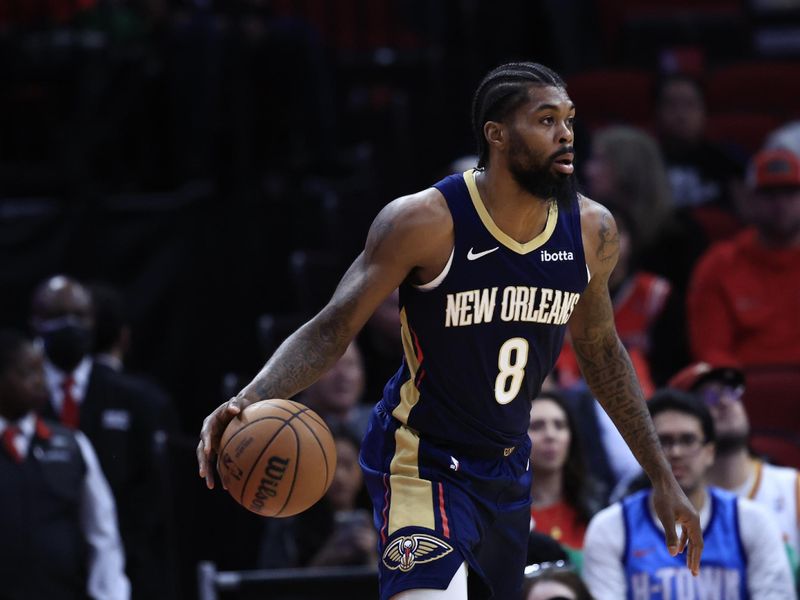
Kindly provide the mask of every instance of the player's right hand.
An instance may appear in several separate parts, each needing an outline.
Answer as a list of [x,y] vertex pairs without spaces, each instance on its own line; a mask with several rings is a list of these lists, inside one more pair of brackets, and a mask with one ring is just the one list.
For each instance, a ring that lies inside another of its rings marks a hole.
[[[702,530],[698,513],[673,478],[670,485],[665,486],[653,485],[653,502],[654,508],[664,528],[665,534],[665,540],[670,554],[674,556],[683,552],[688,544],[687,565],[695,577],[699,575],[701,557],[704,545]],[[676,531],[676,525],[680,525],[681,533],[679,538]]]
[[200,440],[196,452],[199,469],[199,476],[205,479],[208,489],[213,489],[215,484],[213,470],[212,457],[218,453],[220,439],[228,424],[243,408],[243,399],[240,395],[228,401],[223,403],[204,419],[200,434]]

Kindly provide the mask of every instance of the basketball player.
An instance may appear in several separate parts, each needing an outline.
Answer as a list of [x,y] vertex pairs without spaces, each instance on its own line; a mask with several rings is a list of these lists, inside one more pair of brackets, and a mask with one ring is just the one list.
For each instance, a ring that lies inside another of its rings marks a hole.
[[[364,250],[347,271],[327,306],[285,341],[250,384],[205,419],[197,452],[200,476],[214,487],[210,462],[226,424],[245,407],[262,399],[292,397],[317,379],[339,357],[381,301],[399,285],[404,362],[375,408],[359,457],[374,504],[374,519],[379,535],[381,600],[465,600],[480,598],[512,599],[521,592],[529,524],[530,485],[528,423],[530,403],[558,356],[568,320],[575,350],[584,376],[652,480],[657,513],[665,525],[667,545],[673,554],[689,543],[688,565],[696,574],[703,545],[698,516],[678,486],[660,450],[632,365],[616,334],[606,281],[617,260],[619,243],[613,218],[603,207],[576,193],[573,175],[573,105],[558,74],[535,63],[511,63],[491,71],[478,86],[473,103],[473,123],[480,150],[478,168],[446,178],[430,188],[387,204],[372,224]],[[680,541],[675,533],[675,521],[684,526]]]

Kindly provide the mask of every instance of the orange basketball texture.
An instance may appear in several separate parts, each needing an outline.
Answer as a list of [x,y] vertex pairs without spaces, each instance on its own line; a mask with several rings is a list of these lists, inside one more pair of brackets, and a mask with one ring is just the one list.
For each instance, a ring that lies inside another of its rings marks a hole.
[[321,499],[332,482],[336,466],[336,450],[332,435],[322,418],[309,408],[299,403],[281,399],[273,399],[248,406],[230,422],[221,438],[217,469],[224,485],[235,500],[250,511],[268,517],[288,517],[304,511]]

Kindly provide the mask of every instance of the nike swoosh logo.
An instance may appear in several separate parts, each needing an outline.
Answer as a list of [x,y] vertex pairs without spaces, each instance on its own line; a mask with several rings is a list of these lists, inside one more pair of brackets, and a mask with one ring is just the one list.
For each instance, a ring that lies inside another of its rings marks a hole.
[[467,255],[467,259],[471,261],[475,260],[491,253],[499,249],[499,247],[494,247],[494,248],[484,251],[476,253],[473,252],[474,248],[470,248],[470,249]]

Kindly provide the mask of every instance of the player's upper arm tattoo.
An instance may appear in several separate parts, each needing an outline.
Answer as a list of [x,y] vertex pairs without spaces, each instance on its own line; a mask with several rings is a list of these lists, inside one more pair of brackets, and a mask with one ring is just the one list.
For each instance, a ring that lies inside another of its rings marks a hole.
[[613,225],[613,218],[607,213],[602,215],[598,230],[599,238],[599,242],[596,253],[596,257],[603,263],[616,259],[619,252],[619,234],[617,230]]

